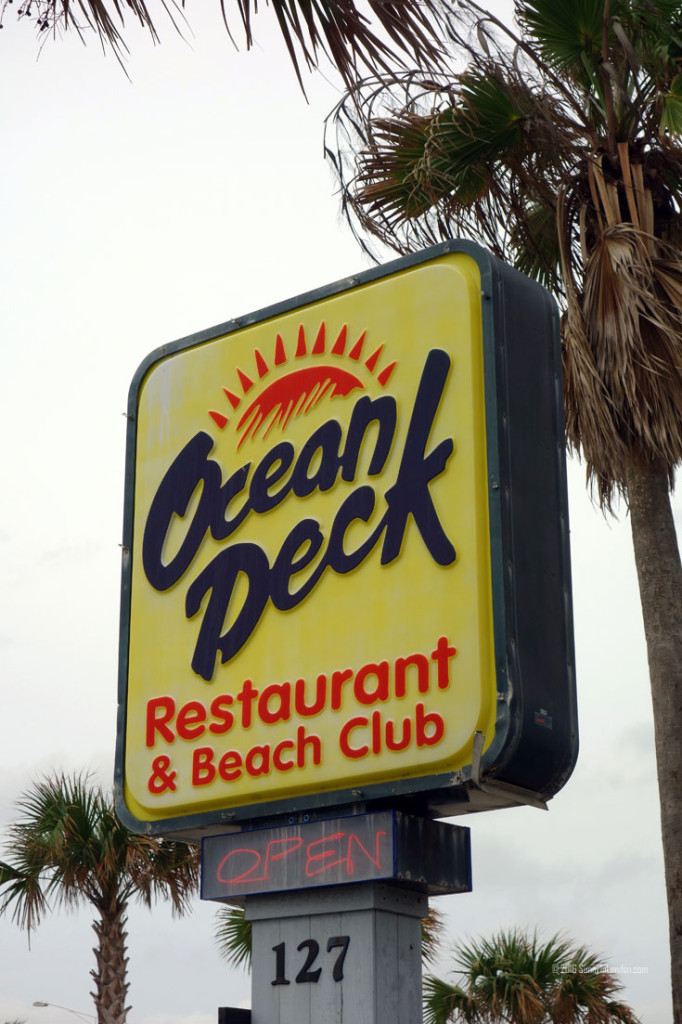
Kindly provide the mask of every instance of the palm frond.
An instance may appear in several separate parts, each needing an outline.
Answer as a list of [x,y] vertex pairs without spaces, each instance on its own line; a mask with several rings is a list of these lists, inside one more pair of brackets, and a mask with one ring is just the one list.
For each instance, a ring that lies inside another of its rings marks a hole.
[[230,965],[250,970],[252,954],[252,927],[251,922],[246,920],[244,908],[240,906],[227,906],[220,908],[216,916],[215,936],[220,954]]
[[424,1024],[447,1024],[451,1021],[459,1021],[468,1024],[476,1024],[484,1019],[479,1013],[473,999],[460,987],[449,983],[434,976],[428,975],[423,978],[423,1016]]
[[[332,156],[342,188],[344,207],[350,220],[358,225],[358,236],[368,230],[402,253],[457,234],[475,238],[502,258],[521,261],[542,280],[558,285],[556,239],[546,230],[541,240],[533,226],[555,215],[556,194],[566,170],[564,153],[559,143],[572,129],[561,106],[548,97],[537,98],[519,66],[508,65],[493,67],[484,62],[473,71],[441,80],[411,76],[404,79],[402,102],[396,106],[396,89],[371,80],[359,87],[337,108],[326,129],[336,131],[336,145]],[[352,164],[345,154],[353,152]]]
[[[367,0],[368,16],[359,8],[356,0],[267,0],[263,7],[270,7],[277,21],[282,38],[302,87],[302,68],[315,69],[323,56],[334,64],[348,85],[358,77],[358,67],[386,71],[413,63],[424,67],[437,66],[441,58],[443,29],[437,4],[414,2],[410,0]],[[126,14],[132,16],[159,42],[159,30],[151,6],[144,0],[65,0],[22,0],[17,14],[36,25],[43,36],[68,31],[76,32],[84,42],[90,32],[95,33],[104,48],[110,48],[121,62],[128,52],[124,36]],[[253,45],[258,4],[247,0],[220,0],[224,23],[230,37],[234,39],[230,25],[236,16],[241,23],[247,49]],[[185,21],[185,0],[161,0],[161,9],[175,29],[182,34]]]
[[431,905],[427,917],[422,919],[421,936],[421,944],[422,964],[431,966],[437,959],[440,944],[444,935],[445,923],[442,913]]
[[[574,0],[570,3],[559,4],[552,0],[516,0],[515,13],[521,24],[528,29],[546,59],[556,68],[564,70],[582,65],[584,59],[591,63],[598,61],[602,47],[602,33],[604,14],[604,0]],[[619,17],[623,5],[622,0],[611,0],[611,17]]]
[[682,135],[682,75],[677,74],[671,81],[669,91],[661,96],[661,113],[659,130],[662,136],[676,136]]
[[550,290],[561,293],[562,289],[560,283],[560,252],[557,228],[557,209],[548,203],[544,204],[528,201],[522,216],[515,218],[510,231],[510,246],[514,266],[521,272],[538,281]]
[[172,840],[158,840],[152,854],[150,867],[152,899],[170,899],[173,912],[180,916],[187,913],[198,890],[200,867],[200,851],[199,847]]
[[0,914],[4,913],[11,907],[13,920],[24,930],[31,932],[40,922],[45,914],[50,909],[39,874],[6,863],[0,862]]

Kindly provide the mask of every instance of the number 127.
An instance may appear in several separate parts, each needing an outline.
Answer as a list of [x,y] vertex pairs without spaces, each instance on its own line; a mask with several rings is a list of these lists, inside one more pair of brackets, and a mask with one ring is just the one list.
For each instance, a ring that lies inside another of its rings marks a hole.
[[[301,942],[297,948],[298,953],[307,950],[304,963],[295,978],[295,983],[318,983],[322,971],[321,967],[313,969],[320,951],[319,943],[311,938]],[[335,982],[341,981],[344,977],[343,968],[350,941],[350,936],[331,936],[327,943],[327,953],[337,948],[339,952],[332,968],[332,977]],[[286,976],[286,943],[282,942],[271,948],[275,954],[275,977],[272,981],[271,985],[287,985],[291,983]]]

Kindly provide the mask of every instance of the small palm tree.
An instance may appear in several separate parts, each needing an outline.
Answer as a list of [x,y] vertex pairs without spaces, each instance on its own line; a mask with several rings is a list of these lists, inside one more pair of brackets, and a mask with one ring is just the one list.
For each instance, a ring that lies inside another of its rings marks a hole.
[[455,955],[459,984],[453,984],[429,975],[424,979],[424,1024],[581,1024],[637,1024],[638,1018],[626,1004],[614,998],[621,986],[600,957],[557,936],[544,943],[536,936],[513,930],[460,946]]
[[189,900],[198,889],[199,851],[184,844],[131,833],[116,817],[111,800],[85,776],[60,774],[43,778],[26,791],[17,803],[20,816],[9,828],[9,837],[5,845],[6,861],[0,863],[0,914],[11,909],[13,920],[30,933],[52,907],[73,907],[88,903],[97,914],[92,926],[97,936],[96,969],[91,972],[96,989],[92,994],[99,1024],[124,1024],[127,1013],[126,910],[133,899],[151,907],[157,898],[169,898],[175,911],[181,914],[189,910]]

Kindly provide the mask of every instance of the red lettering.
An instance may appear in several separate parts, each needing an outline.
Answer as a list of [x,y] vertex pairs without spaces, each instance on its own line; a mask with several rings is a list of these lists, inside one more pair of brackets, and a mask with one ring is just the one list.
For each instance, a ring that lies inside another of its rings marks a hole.
[[214,750],[209,746],[196,748],[193,753],[192,768],[192,786],[200,786],[209,784],[215,779],[216,773],[216,769],[213,763]]
[[[418,747],[427,746],[432,746],[440,742],[444,735],[445,731],[445,724],[443,719],[439,713],[426,713],[424,704],[420,702],[416,706],[416,741]],[[427,735],[427,728],[432,726],[434,730],[430,735]]]
[[243,728],[248,728],[252,723],[252,705],[254,701],[258,696],[259,691],[253,685],[252,680],[248,679],[244,681],[241,690],[237,697],[242,705],[242,718],[241,723]]
[[270,774],[270,748],[269,744],[253,746],[247,753],[245,760],[245,769],[247,773],[253,777]]
[[281,871],[273,871],[273,864],[293,856],[297,873],[305,862],[305,875],[309,878],[328,872],[342,865],[342,874],[349,879],[354,875],[359,858],[364,858],[381,871],[382,867],[381,848],[382,842],[388,834],[384,829],[374,833],[374,850],[367,849],[357,833],[341,831],[305,843],[301,836],[286,836],[268,840],[264,853],[252,847],[241,847],[231,850],[218,865],[215,876],[218,882],[227,885],[268,881],[274,876],[283,877]]
[[207,716],[206,709],[203,704],[197,701],[190,701],[183,706],[178,713],[176,724],[177,734],[181,739],[188,740],[196,738],[202,735],[207,730],[204,724]]
[[395,663],[395,696],[400,698],[405,696],[406,692],[406,670],[409,665],[417,668],[418,676],[417,684],[420,693],[427,693],[429,690],[429,665],[428,660],[424,654],[414,654],[404,658],[398,657]]
[[[358,672],[355,678],[354,687],[355,696],[358,702],[365,705],[369,705],[388,700],[389,694],[389,668],[387,660],[377,664],[371,663],[363,666]],[[374,689],[368,692],[365,686],[366,679],[372,676],[376,677],[377,683]]]
[[[274,724],[280,721],[288,721],[291,716],[291,687],[289,682],[281,684],[272,684],[263,690],[258,701],[258,713],[262,722],[268,724]],[[271,697],[277,702],[277,706],[271,710],[270,703]]]
[[[266,881],[270,876],[270,866],[273,862],[281,860],[299,848],[303,845],[303,839],[299,837],[285,837],[283,838],[269,841],[266,848],[263,870],[262,875],[254,877],[254,873],[262,861],[261,855],[255,850],[251,848],[238,848],[227,854],[218,867],[216,874],[217,880],[222,883],[235,885],[246,882]],[[226,877],[224,871],[228,861],[234,856],[240,854],[252,855],[255,861],[248,869],[236,876]],[[271,852],[278,847],[286,847],[276,852]]]
[[371,720],[372,751],[375,755],[381,753],[382,747],[382,740],[381,731],[382,721],[381,712],[378,710],[372,713]]
[[[303,846],[303,839],[300,837],[286,837],[269,841],[266,848],[264,878],[269,878],[269,868],[271,863],[283,859],[291,853]],[[271,849],[285,844],[288,844],[286,848],[271,855]]]
[[314,764],[319,766],[321,764],[322,748],[320,737],[314,734],[307,735],[303,726],[299,726],[297,730],[297,737],[296,744],[297,756],[296,761],[297,767],[302,768],[306,766],[306,750],[309,746],[312,747],[312,759]]
[[387,748],[393,751],[398,751],[406,749],[411,744],[412,732],[412,723],[410,718],[406,717],[403,721],[402,726],[402,737],[400,741],[396,740],[395,735],[395,726],[392,720],[386,721],[386,732],[385,739]]
[[[264,874],[257,878],[250,877],[259,865],[261,861],[261,856],[257,851],[249,848],[239,848],[228,853],[219,866],[216,874],[217,880],[224,884],[238,884],[247,881],[261,881],[268,877]],[[253,855],[256,859],[254,864],[240,875],[233,877],[224,877],[223,870],[228,861],[234,856],[240,854]]]
[[315,715],[322,711],[325,705],[326,699],[326,690],[327,684],[326,675],[322,674],[317,676],[316,691],[316,695],[314,703],[310,706],[305,703],[306,689],[306,683],[304,679],[298,679],[295,685],[294,707],[297,714],[302,717],[307,717]]
[[228,782],[237,780],[242,775],[242,757],[237,751],[231,750],[222,755],[219,764],[219,772],[220,776],[223,780]]
[[306,863],[306,876],[311,877],[331,869],[331,868],[347,861],[347,857],[342,857],[338,859],[327,863],[323,863],[322,866],[311,870],[311,865],[316,862],[324,862],[339,852],[337,848],[327,850],[323,850],[319,853],[311,854],[312,849],[326,843],[332,842],[345,836],[346,832],[338,832],[308,844],[306,852],[307,856]]
[[340,734],[339,743],[342,753],[346,756],[353,759],[359,759],[365,757],[369,752],[369,747],[366,745],[359,747],[351,747],[349,740],[350,734],[354,729],[365,727],[369,724],[367,718],[363,717],[354,717],[344,724]]
[[209,727],[209,731],[214,734],[222,734],[227,732],[232,728],[234,721],[234,717],[231,711],[227,710],[233,703],[233,699],[232,695],[222,695],[215,698],[212,702],[210,707],[211,713],[217,721],[213,722]]
[[273,763],[275,768],[279,771],[287,771],[295,767],[295,761],[283,761],[282,754],[286,749],[291,750],[295,748],[295,743],[291,740],[283,740],[274,747],[273,754]]
[[155,735],[157,731],[166,742],[171,743],[175,740],[175,733],[166,725],[174,716],[176,707],[175,702],[171,697],[165,696],[151,699],[147,704],[146,729],[146,746],[152,748],[156,743]]
[[431,658],[437,662],[438,670],[438,687],[441,689],[446,689],[450,686],[449,667],[449,660],[456,655],[457,651],[456,647],[449,645],[446,637],[440,637],[437,643],[436,648],[431,654]]
[[388,833],[382,830],[375,833],[375,855],[373,856],[364,846],[358,836],[354,833],[349,834],[347,859],[348,863],[348,875],[354,874],[354,863],[352,857],[352,847],[354,842],[358,845],[367,858],[374,863],[377,868],[381,869],[380,852],[379,850],[381,837],[386,836]]
[[341,697],[343,685],[353,677],[353,671],[349,669],[338,671],[334,671],[332,675],[332,693],[331,706],[333,710],[340,710],[341,706]]

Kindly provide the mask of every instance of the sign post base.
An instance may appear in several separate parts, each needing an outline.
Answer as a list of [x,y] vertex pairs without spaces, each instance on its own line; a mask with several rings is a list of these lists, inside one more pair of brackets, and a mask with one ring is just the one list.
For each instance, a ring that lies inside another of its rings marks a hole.
[[417,1024],[422,1020],[421,975],[421,919],[427,916],[429,895],[472,891],[469,829],[389,810],[205,837],[202,844],[202,898],[229,903],[244,903],[246,920],[252,923],[252,1007],[250,1024]]
[[378,881],[306,891],[251,896],[246,899],[245,913],[253,928],[252,1024],[414,1024],[422,1020],[421,951],[421,919],[428,914],[428,898],[423,892]]

